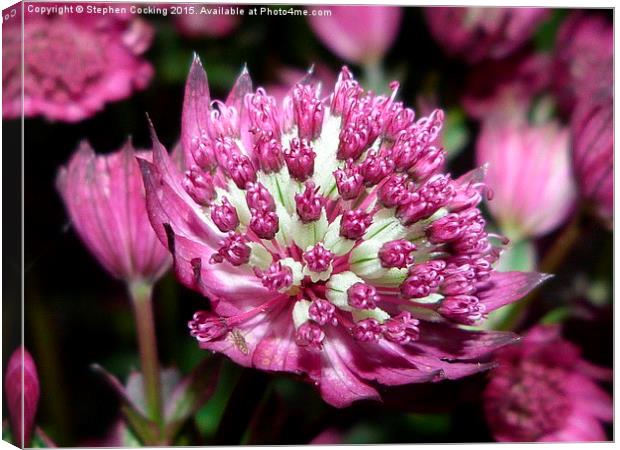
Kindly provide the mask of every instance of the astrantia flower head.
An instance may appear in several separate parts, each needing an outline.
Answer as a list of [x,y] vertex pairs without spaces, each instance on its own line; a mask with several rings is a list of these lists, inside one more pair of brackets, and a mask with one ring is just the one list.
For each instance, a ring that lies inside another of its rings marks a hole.
[[[153,70],[149,63],[140,56],[150,45],[153,35],[153,28],[142,19],[128,15],[69,14],[44,16],[37,13],[26,13],[23,31],[24,66],[23,71],[23,114],[27,117],[42,115],[48,119],[75,122],[91,116],[103,108],[106,103],[128,97],[134,90],[145,88],[152,76]],[[16,118],[22,115],[22,33],[21,22],[17,19],[3,27],[3,118]]]
[[580,349],[562,338],[558,326],[539,326],[530,330],[521,343],[501,349],[495,358],[498,365],[490,374],[490,380],[484,395],[487,420],[496,439],[500,441],[564,441],[573,442],[606,440],[606,435],[600,421],[610,422],[614,414],[611,397],[595,383],[597,379],[611,379],[611,372],[591,365],[580,357]]
[[549,14],[549,10],[542,8],[509,8],[471,7],[467,8],[459,7],[427,7],[424,12],[431,32],[434,37],[449,55],[459,57],[472,64],[488,59],[502,59],[523,45],[532,35],[540,23],[546,19]]
[[136,157],[151,159],[151,151],[135,151],[129,141],[119,152],[97,156],[87,142],[82,142],[65,168],[61,168],[57,177],[57,187],[61,195],[72,223],[83,242],[107,271],[115,277],[129,282],[136,281],[154,281],[162,275],[170,265],[170,257],[166,249],[158,240],[150,224],[145,207],[145,192]]
[[[331,92],[307,79],[295,86],[280,106],[260,87],[254,92],[247,71],[242,72],[226,102],[210,101],[205,71],[197,58],[189,73],[182,119],[182,139],[186,163],[212,181],[215,194],[209,202],[196,202],[182,172],[176,168],[154,134],[154,162],[141,161],[151,221],[160,238],[174,254],[176,274],[183,283],[209,297],[214,310],[198,312],[190,323],[191,332],[205,349],[222,352],[241,365],[302,375],[316,383],[326,401],[341,408],[359,399],[380,397],[376,387],[457,378],[489,367],[475,359],[515,339],[512,333],[469,331],[456,325],[478,323],[488,312],[516,300],[545,278],[541,274],[495,273],[491,267],[499,252],[477,208],[486,191],[480,170],[455,179],[441,172],[445,153],[431,144],[441,129],[443,114],[440,110],[414,121],[414,112],[395,99],[398,83],[392,83],[389,97],[364,91],[345,66]],[[239,221],[218,219],[224,197],[234,210]],[[208,153],[208,163],[200,159]]]

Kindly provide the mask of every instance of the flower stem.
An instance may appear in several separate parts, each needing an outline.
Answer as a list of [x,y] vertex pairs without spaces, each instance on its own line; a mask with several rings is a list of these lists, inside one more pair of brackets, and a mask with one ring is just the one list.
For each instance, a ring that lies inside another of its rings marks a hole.
[[[577,241],[581,231],[581,211],[577,211],[570,222],[564,228],[555,240],[543,258],[540,264],[540,272],[549,274],[553,274],[559,269],[574,245]],[[534,291],[518,302],[514,304],[513,310],[497,328],[501,330],[514,330],[520,324],[524,317],[528,306],[534,301],[538,294]]]
[[152,291],[152,285],[144,282],[132,282],[129,286],[129,292],[132,302],[134,312],[139,350],[143,380],[144,392],[148,417],[161,426],[162,422],[162,405],[160,381],[160,372],[157,351],[157,345],[155,331],[155,327],[151,297]]
[[366,88],[375,92],[380,93],[385,87],[385,75],[383,67],[381,60],[373,60],[363,64],[364,84]]

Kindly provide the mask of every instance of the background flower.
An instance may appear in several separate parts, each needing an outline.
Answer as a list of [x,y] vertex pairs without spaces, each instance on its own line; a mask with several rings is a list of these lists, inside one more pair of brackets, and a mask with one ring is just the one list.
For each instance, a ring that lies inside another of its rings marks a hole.
[[[402,18],[402,9],[397,7],[363,6],[353,8],[342,6],[330,6],[331,15],[310,15],[308,20],[311,27],[321,42],[338,56],[346,61],[354,63],[373,63],[383,58],[396,38]],[[313,12],[325,7],[314,7],[308,9]]]
[[569,130],[555,123],[531,124],[519,117],[501,118],[492,117],[484,122],[476,144],[476,156],[478,165],[488,165],[486,181],[493,192],[493,199],[488,204],[491,213],[498,222],[500,228],[512,241],[541,236],[553,230],[565,221],[574,206],[576,194],[576,187],[571,172],[569,134]]
[[613,414],[612,398],[597,385],[596,381],[611,381],[611,372],[591,365],[580,357],[580,349],[562,338],[558,327],[539,326],[530,330],[520,344],[507,347],[499,351],[496,356],[497,368],[490,372],[490,380],[484,395],[487,420],[496,439],[500,441],[518,441],[522,442],[541,441],[555,442],[562,441],[568,442],[601,441],[607,439],[601,423],[611,421]]
[[424,11],[431,33],[448,54],[452,56],[457,56],[472,64],[477,63],[485,59],[496,59],[503,58],[523,45],[532,35],[538,25],[547,18],[549,11],[543,8],[494,8],[472,7],[468,8],[448,7],[428,7]]
[[23,347],[19,347],[11,356],[8,363],[4,379],[4,386],[11,427],[13,434],[13,442],[22,447],[29,447],[34,429],[36,412],[40,394],[40,388],[36,365],[29,352]]
[[[88,118],[102,109],[106,103],[123,99],[131,95],[133,91],[146,88],[153,74],[152,66],[141,56],[148,48],[153,36],[153,28],[140,17],[129,15],[44,15],[26,14],[25,19],[24,38],[24,82],[23,115],[28,117],[41,115],[51,120],[74,122]],[[21,27],[19,21],[10,21],[3,29],[3,118],[19,118],[22,113]]]
[[113,154],[97,156],[87,142],[82,142],[66,167],[59,171],[57,179],[57,188],[62,196],[74,227],[87,247],[107,271],[116,278],[128,281],[156,280],[169,268],[170,260],[165,248],[158,240],[148,220],[145,207],[145,195],[141,177],[135,157],[150,158],[150,153],[146,151],[135,152],[129,140],[122,149]]

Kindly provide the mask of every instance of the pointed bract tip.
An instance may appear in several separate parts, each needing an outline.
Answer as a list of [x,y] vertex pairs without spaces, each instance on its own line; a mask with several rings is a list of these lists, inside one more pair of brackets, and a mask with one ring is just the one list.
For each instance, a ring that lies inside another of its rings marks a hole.
[[197,52],[195,51],[193,52],[192,65],[196,64],[202,67],[202,63],[200,58]]

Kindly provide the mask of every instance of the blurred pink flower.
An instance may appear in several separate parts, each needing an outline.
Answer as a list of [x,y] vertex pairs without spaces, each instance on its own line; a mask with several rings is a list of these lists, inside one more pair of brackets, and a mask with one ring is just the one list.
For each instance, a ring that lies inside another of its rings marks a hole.
[[[46,16],[33,13],[25,13],[24,40],[24,87],[23,110],[24,116],[29,117],[41,115],[51,120],[74,122],[90,117],[102,109],[106,103],[127,98],[134,90],[145,88],[152,77],[153,69],[147,61],[140,56],[149,46],[153,35],[153,28],[141,18],[128,15],[88,15],[70,14]],[[3,25],[3,118],[19,118],[22,113],[21,80],[21,25],[18,20]]]
[[471,7],[467,8],[459,7],[428,7],[424,10],[428,25],[433,36],[450,56],[458,56],[472,65],[486,59],[499,59],[505,57],[523,45],[533,34],[536,29],[549,15],[549,10],[542,8],[497,8]]
[[562,338],[558,326],[537,326],[529,331],[521,343],[503,348],[496,353],[497,367],[490,372],[490,381],[484,393],[486,417],[493,434],[498,441],[517,442],[543,441],[556,442],[606,441],[607,436],[600,422],[611,422],[613,415],[613,406],[611,397],[595,383],[596,379],[611,381],[611,371],[594,366],[582,359],[579,348]]
[[481,120],[492,115],[513,116],[519,111],[527,110],[535,96],[539,94],[551,84],[551,59],[547,54],[537,53],[521,52],[505,59],[484,61],[473,66],[466,82],[465,93],[462,99],[462,106],[470,117]]
[[553,85],[561,105],[565,111],[572,111],[579,97],[591,99],[605,98],[613,96],[613,28],[611,23],[602,16],[579,13],[573,13],[561,26],[556,39],[554,81]]
[[488,313],[521,297],[545,278],[543,274],[515,272],[497,273],[490,267],[499,254],[484,229],[484,221],[477,206],[486,191],[478,170],[456,179],[440,172],[444,152],[429,144],[440,131],[444,114],[438,110],[415,121],[413,112],[394,100],[398,83],[391,83],[392,96],[378,96],[362,89],[346,67],[342,69],[333,92],[320,96],[312,80],[296,85],[281,107],[260,87],[254,93],[249,75],[244,69],[225,103],[210,100],[206,74],[196,57],[188,77],[182,117],[182,143],[188,170],[183,174],[174,165],[153,131],[154,163],[141,160],[149,214],[157,234],[173,253],[177,277],[184,284],[209,297],[214,310],[197,312],[188,326],[203,349],[224,353],[239,364],[264,370],[294,372],[316,384],[326,402],[341,408],[361,399],[379,399],[378,385],[395,385],[458,378],[490,367],[477,359],[516,339],[512,333],[473,331],[455,325],[478,323]]
[[[221,15],[193,14],[182,14],[174,16],[174,23],[179,32],[183,35],[190,38],[204,37],[221,38],[231,34],[239,25],[241,21],[241,16],[220,14]],[[220,6],[226,5],[209,5],[214,9]],[[193,5],[198,8],[202,5]]]
[[586,201],[592,203],[599,217],[611,228],[613,217],[613,179],[614,151],[613,100],[610,96],[607,100],[595,101],[585,98],[579,101],[572,117],[571,125],[573,144],[572,160],[574,173],[578,181],[581,194]]
[[86,246],[109,273],[115,277],[127,281],[153,281],[161,276],[169,267],[170,259],[165,247],[158,240],[151,226],[146,212],[144,187],[136,159],[136,155],[142,158],[151,158],[151,151],[141,151],[135,152],[130,142],[116,153],[97,156],[87,142],[82,142],[66,167],[61,168],[57,177],[57,187],[61,195],[73,225]]
[[493,199],[488,206],[493,216],[499,224],[501,231],[513,240],[541,236],[553,230],[564,222],[573,209],[576,195],[576,187],[572,176],[570,162],[569,131],[555,123],[537,124],[529,124],[524,120],[514,119],[508,120],[491,117],[484,122],[476,144],[476,158],[479,165],[488,164],[486,181],[493,193]]
[[330,6],[323,5],[309,8],[311,13],[329,9],[332,15],[310,15],[308,18],[311,28],[324,45],[339,57],[351,63],[366,64],[374,63],[382,59],[394,42],[399,31],[403,12],[400,7],[388,6]]
[[4,381],[6,400],[14,443],[23,448],[29,445],[34,428],[36,412],[40,394],[39,380],[35,363],[28,351],[24,347],[20,347],[10,356],[7,366]]

